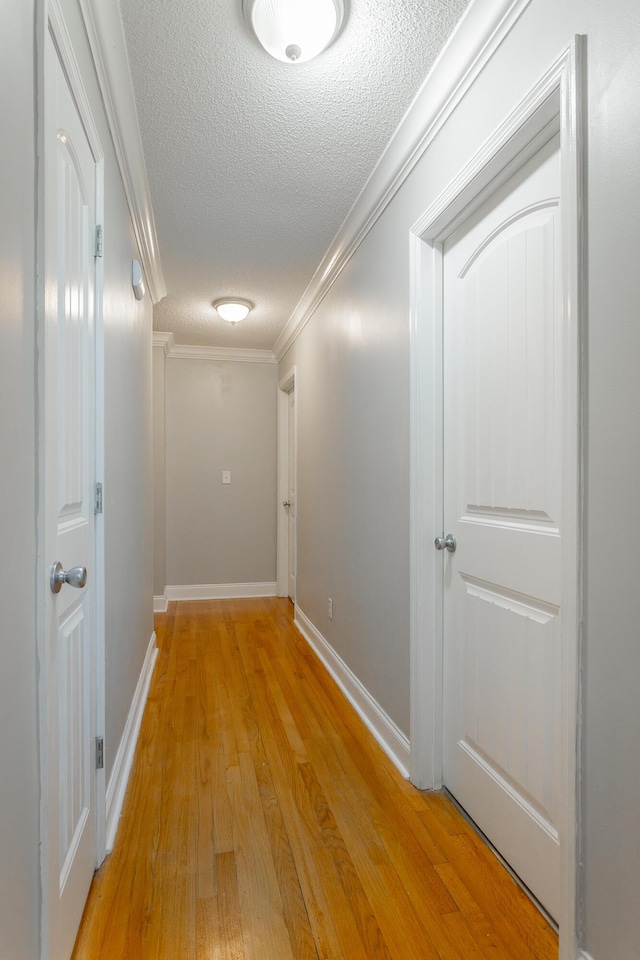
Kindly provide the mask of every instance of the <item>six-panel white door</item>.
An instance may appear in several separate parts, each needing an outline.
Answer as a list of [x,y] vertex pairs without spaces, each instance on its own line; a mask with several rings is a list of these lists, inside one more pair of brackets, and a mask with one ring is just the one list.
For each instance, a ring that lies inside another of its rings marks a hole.
[[46,615],[46,782],[45,786],[46,848],[43,852],[45,866],[46,902],[44,933],[49,960],[69,960],[96,862],[94,726],[95,722],[95,583],[95,523],[93,501],[95,466],[95,345],[94,341],[96,166],[83,126],[52,41],[48,36],[46,68],[45,279],[45,389],[44,444],[46,569],[59,560],[65,570],[81,565],[88,569],[88,583],[82,590],[65,584],[56,595],[47,588]]
[[457,538],[456,553],[445,553],[444,642],[444,783],[553,917],[560,916],[560,840],[558,830],[560,775],[560,648],[562,519],[560,515],[561,475],[561,321],[559,144],[555,137],[462,224],[444,245],[444,532]]

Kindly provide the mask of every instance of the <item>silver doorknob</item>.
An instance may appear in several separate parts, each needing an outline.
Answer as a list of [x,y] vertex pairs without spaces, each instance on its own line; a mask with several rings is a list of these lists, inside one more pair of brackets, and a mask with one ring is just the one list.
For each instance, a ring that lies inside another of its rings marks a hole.
[[290,508],[292,504],[293,503],[289,500],[285,500],[284,502],[283,500],[283,507],[288,508]]
[[456,539],[453,535],[449,534],[445,537],[441,536],[435,538],[434,544],[437,550],[442,550],[446,549],[449,553],[455,553],[457,545]]
[[59,593],[64,583],[80,589],[86,585],[87,579],[87,569],[83,566],[77,566],[65,571],[59,560],[52,565],[50,575],[50,583],[51,591],[55,594]]

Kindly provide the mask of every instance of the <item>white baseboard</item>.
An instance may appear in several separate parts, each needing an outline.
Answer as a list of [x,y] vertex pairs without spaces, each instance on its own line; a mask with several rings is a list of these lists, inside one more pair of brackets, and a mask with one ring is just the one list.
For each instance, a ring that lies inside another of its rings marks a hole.
[[166,594],[166,590],[163,595],[153,597],[153,613],[163,613],[167,612],[167,606],[168,602]]
[[589,954],[585,951],[580,951],[577,960],[593,960],[593,959],[590,954]]
[[106,793],[106,850],[108,854],[112,851],[118,826],[125,794],[134,757],[140,727],[155,663],[158,653],[156,645],[156,636],[155,631],[151,637],[133,698],[120,744],[118,748]]
[[171,585],[166,587],[165,596],[167,601],[196,600],[229,599],[270,597],[276,596],[276,582],[255,583],[201,584],[191,585]]
[[409,740],[366,689],[347,665],[315,627],[298,606],[296,605],[294,623],[326,668],[384,751],[405,778],[409,778],[410,752]]

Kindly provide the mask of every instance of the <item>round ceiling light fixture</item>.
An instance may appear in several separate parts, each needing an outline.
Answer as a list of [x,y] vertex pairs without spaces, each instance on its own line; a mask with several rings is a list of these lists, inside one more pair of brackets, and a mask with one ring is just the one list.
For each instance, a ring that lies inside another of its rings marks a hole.
[[222,298],[213,303],[214,308],[222,319],[232,324],[239,322],[245,319],[252,308],[254,304],[248,300],[236,298]]
[[312,59],[329,46],[340,31],[344,18],[344,0],[242,0],[245,19],[266,51],[276,59],[289,63],[304,62]]

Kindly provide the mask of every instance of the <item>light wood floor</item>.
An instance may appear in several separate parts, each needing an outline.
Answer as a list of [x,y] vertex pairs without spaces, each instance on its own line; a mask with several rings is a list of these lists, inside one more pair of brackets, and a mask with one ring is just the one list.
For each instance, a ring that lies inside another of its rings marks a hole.
[[160,651],[115,848],[95,877],[74,954],[75,960],[384,960],[477,960],[550,960],[557,957],[557,936],[445,796],[418,792],[396,772],[293,626],[290,602],[273,599],[172,604],[156,624]]

